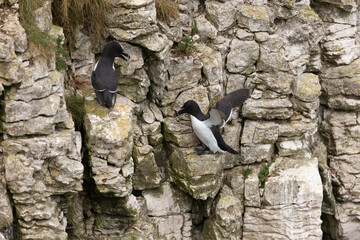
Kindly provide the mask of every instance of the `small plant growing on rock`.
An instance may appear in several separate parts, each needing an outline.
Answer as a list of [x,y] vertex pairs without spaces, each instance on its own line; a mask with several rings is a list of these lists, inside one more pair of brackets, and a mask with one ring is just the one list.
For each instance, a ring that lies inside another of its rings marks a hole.
[[249,175],[251,175],[253,171],[251,168],[247,167],[248,168],[244,168],[242,172],[244,179],[247,179]]
[[61,36],[57,36],[59,37],[56,40],[56,46],[57,44],[56,53],[56,69],[59,71],[63,70],[67,68],[67,64],[66,63],[65,58],[69,55],[67,50],[62,46],[63,39]]
[[196,44],[195,43],[191,37],[186,36],[182,38],[182,40],[178,43],[177,50],[181,53],[185,53],[183,54],[188,55],[196,48],[194,44]]
[[169,0],[155,0],[156,9],[157,17],[158,19],[167,23],[169,23],[171,19],[178,19],[179,17],[179,11],[177,6],[173,1]]
[[260,188],[264,188],[265,187],[265,183],[268,177],[269,173],[269,168],[271,164],[272,163],[263,163],[260,170],[258,174],[259,182],[259,186]]

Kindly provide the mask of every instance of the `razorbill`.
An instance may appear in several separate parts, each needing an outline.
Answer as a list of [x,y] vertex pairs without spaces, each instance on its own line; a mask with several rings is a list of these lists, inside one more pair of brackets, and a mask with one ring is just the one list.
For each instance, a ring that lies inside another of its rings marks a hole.
[[118,42],[112,41],[107,43],[103,50],[103,51],[99,60],[95,65],[94,70],[91,77],[92,85],[95,91],[96,97],[100,104],[110,108],[114,106],[116,101],[116,96],[118,84],[118,78],[117,78],[114,66],[114,61],[115,57],[119,57],[127,61],[131,56],[125,52]]
[[[220,152],[222,153],[226,151],[235,154],[239,153],[226,144],[221,135],[220,130],[231,117],[232,112],[232,108],[241,106],[250,95],[249,89],[240,89],[229,94],[220,100],[216,104],[216,108],[211,110],[205,115],[195,101],[191,100],[184,103],[180,110],[176,112],[177,117],[178,116],[184,113],[190,114],[191,124],[194,132],[204,145],[212,151],[213,153]],[[195,149],[198,154],[202,154],[206,151],[204,150]]]

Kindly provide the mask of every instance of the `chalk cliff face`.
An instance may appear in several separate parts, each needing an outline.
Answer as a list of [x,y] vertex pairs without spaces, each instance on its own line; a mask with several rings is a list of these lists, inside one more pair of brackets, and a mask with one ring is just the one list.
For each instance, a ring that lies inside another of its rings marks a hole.
[[[110,110],[100,106],[95,100],[92,91],[85,90],[80,94],[85,95],[83,128],[76,130],[65,101],[65,94],[73,94],[72,86],[65,84],[68,78],[89,82],[100,46],[94,46],[79,26],[75,36],[75,46],[67,61],[69,71],[56,71],[55,56],[45,57],[28,47],[27,35],[19,20],[19,0],[0,1],[0,95],[1,99],[0,180],[0,239],[262,239],[358,239],[360,233],[360,83],[359,6],[356,0],[273,1],[269,0],[187,0],[175,1],[181,14],[167,23],[157,20],[155,0],[109,1],[112,11],[107,14],[107,35],[103,38],[117,40],[131,56],[130,61],[116,60],[115,67],[120,80],[116,106]],[[241,153],[237,155],[228,154],[196,155],[192,149],[200,144],[191,127],[188,116],[175,117],[175,113],[189,98],[197,101],[203,112],[207,112],[222,96],[240,88],[251,88],[251,96],[240,109],[236,109],[222,133],[226,142]],[[36,10],[34,21],[39,28],[56,36],[64,36],[62,29],[52,23],[51,0]],[[180,54],[176,48],[184,42],[183,36],[191,37],[195,45],[190,55]]]

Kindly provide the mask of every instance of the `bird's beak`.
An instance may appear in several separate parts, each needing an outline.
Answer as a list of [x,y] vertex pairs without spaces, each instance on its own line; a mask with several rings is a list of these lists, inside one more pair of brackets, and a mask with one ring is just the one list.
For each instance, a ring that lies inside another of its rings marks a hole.
[[124,52],[122,52],[120,56],[121,58],[127,61],[130,59],[130,55],[128,53]]
[[185,113],[185,109],[183,108],[182,108],[178,111],[176,111],[176,116],[180,116],[181,114]]

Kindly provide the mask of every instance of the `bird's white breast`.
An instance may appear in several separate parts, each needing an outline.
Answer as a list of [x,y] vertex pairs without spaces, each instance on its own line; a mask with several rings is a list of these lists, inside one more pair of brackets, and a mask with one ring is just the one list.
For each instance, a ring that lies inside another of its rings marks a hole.
[[214,153],[218,151],[220,152],[224,152],[224,151],[220,149],[214,136],[211,130],[206,124],[204,121],[201,121],[199,120],[195,117],[191,115],[190,116],[192,127],[194,131],[197,136],[201,141],[204,144]]

